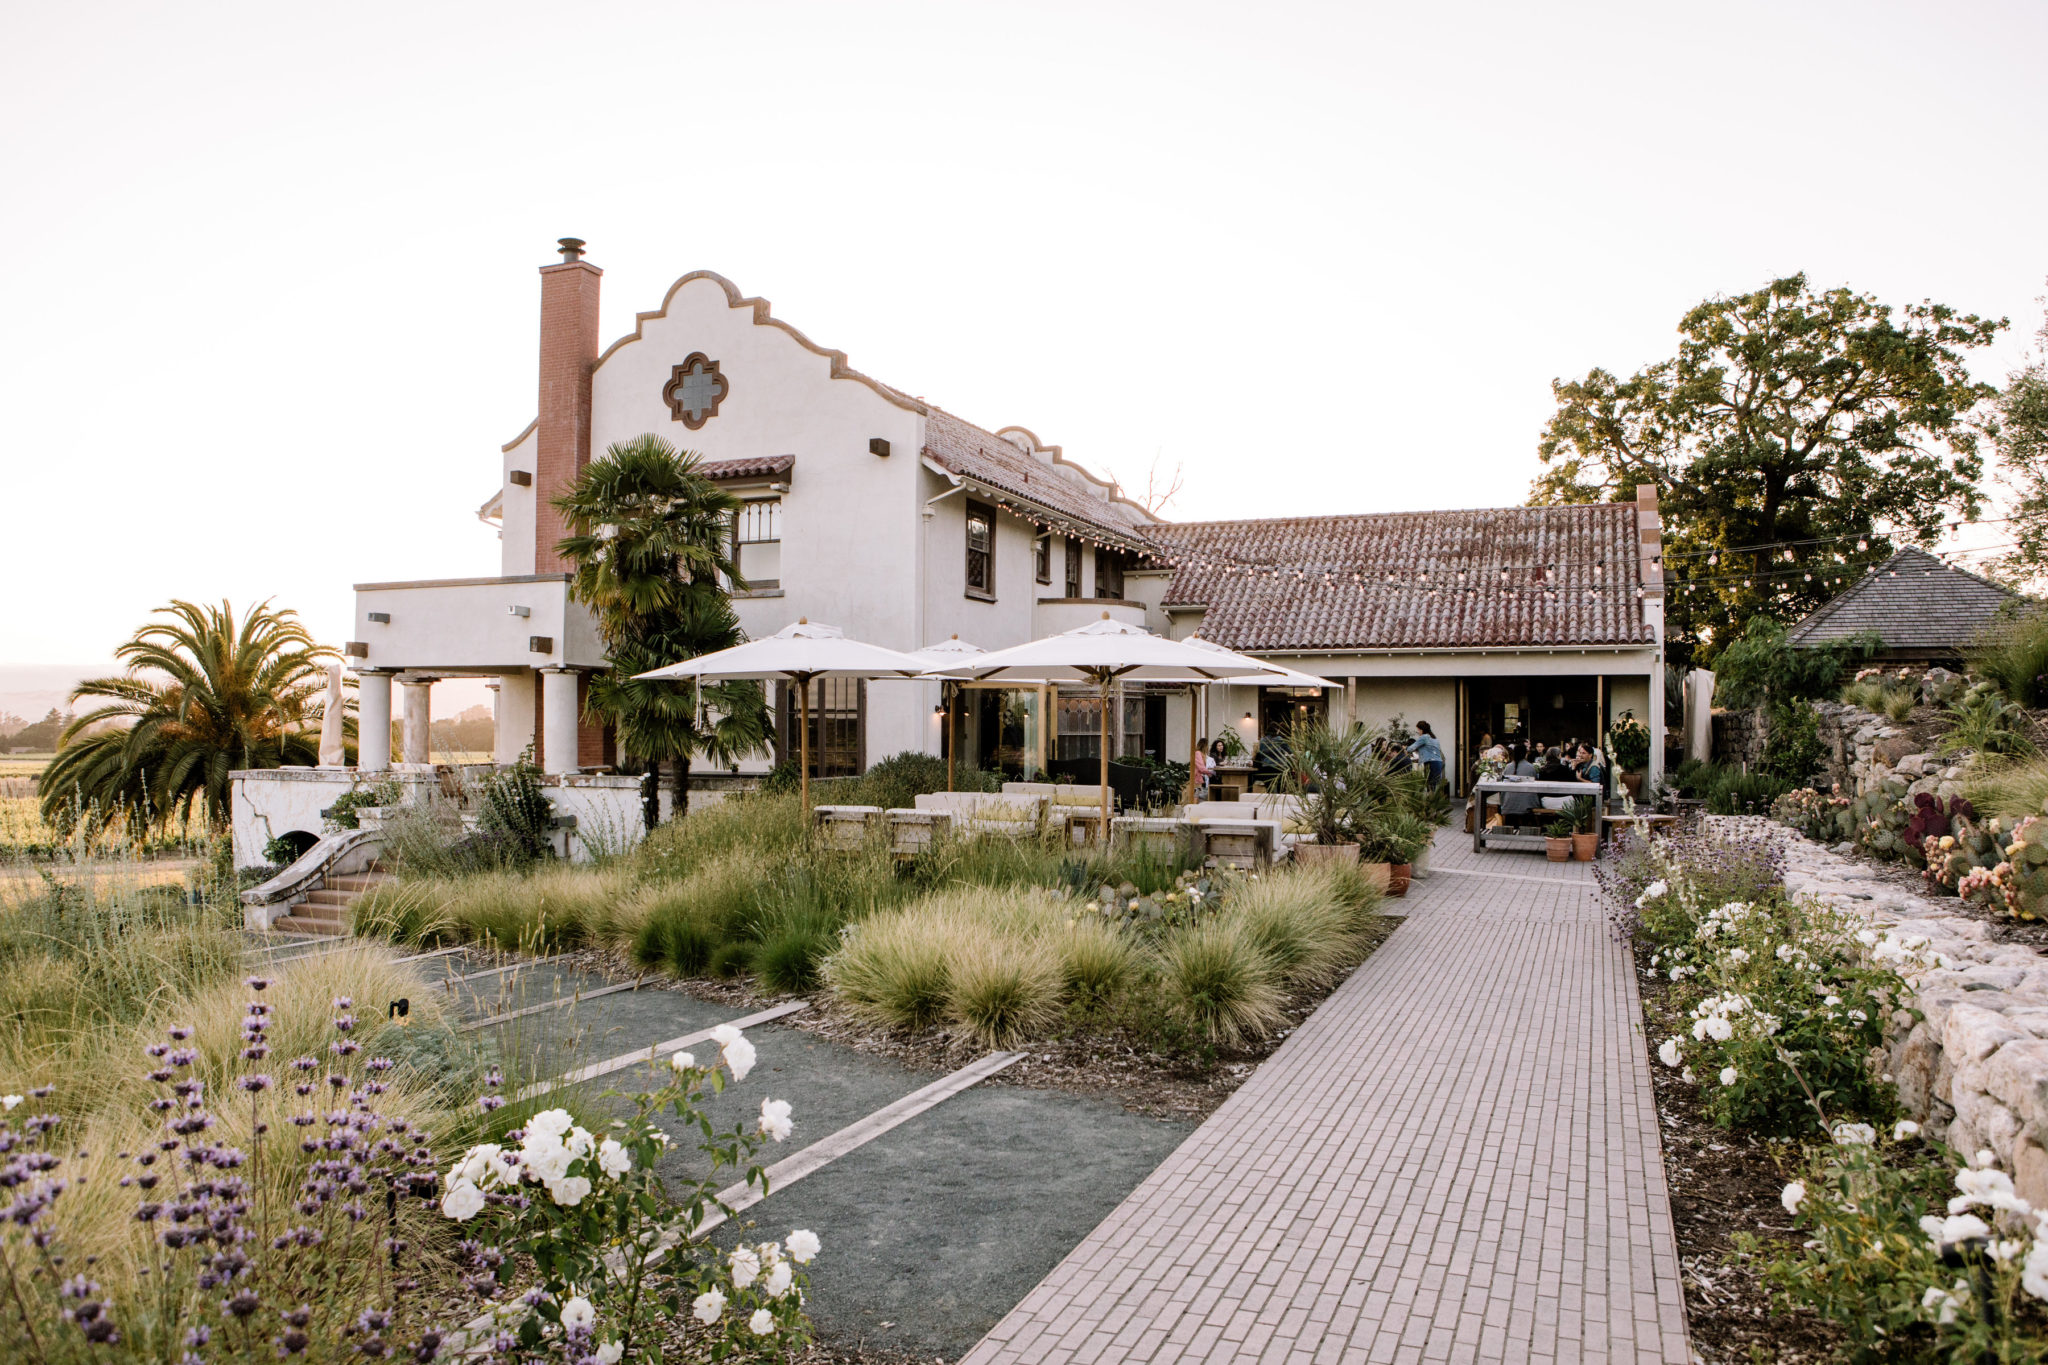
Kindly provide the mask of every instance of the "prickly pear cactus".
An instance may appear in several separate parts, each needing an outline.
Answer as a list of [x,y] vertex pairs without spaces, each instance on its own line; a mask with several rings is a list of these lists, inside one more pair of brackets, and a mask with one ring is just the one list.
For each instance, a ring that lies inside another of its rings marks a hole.
[[1850,806],[1850,816],[1855,829],[1855,841],[1862,852],[1882,860],[1923,862],[1919,845],[1908,845],[1906,830],[1914,812],[1905,803],[1907,783],[1903,778],[1889,778],[1879,787],[1859,795]]
[[2030,921],[2048,918],[2048,820],[2032,816],[2018,823],[2003,846],[2004,860],[1988,867],[1980,866],[1962,876],[1957,883],[1959,894],[2009,918]]

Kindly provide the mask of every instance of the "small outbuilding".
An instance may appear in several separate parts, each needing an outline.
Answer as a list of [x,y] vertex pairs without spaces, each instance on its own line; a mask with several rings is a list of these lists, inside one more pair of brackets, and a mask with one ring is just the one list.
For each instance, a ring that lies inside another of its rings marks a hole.
[[1951,565],[1922,550],[1907,547],[1796,624],[1787,634],[1794,646],[1820,646],[1874,633],[1882,641],[1874,659],[1891,665],[1956,668],[1969,644],[2017,594],[1991,581]]

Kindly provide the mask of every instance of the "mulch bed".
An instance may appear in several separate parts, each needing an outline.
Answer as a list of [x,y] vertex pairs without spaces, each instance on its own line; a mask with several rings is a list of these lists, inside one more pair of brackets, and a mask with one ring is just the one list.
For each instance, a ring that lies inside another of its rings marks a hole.
[[[1834,1328],[1812,1313],[1775,1306],[1762,1279],[1731,1261],[1733,1233],[1747,1231],[1766,1239],[1803,1240],[1791,1226],[1779,1198],[1787,1179],[1779,1164],[1793,1154],[1790,1145],[1745,1136],[1717,1127],[1704,1111],[1698,1087],[1653,1059],[1651,1068],[1686,1307],[1694,1349],[1708,1365],[1765,1360],[1791,1365],[1832,1360],[1839,1337]],[[1672,1005],[1670,983],[1647,976],[1649,952],[1639,946],[1635,954],[1648,1040],[1651,1046],[1685,1028],[1684,1015]]]
[[[1114,1100],[1130,1111],[1152,1117],[1199,1122],[1220,1106],[1328,995],[1328,991],[1298,993],[1284,1004],[1289,1023],[1271,1036],[1241,1047],[1165,1053],[1129,1029],[1074,1028],[1030,1044],[1028,1057],[982,1083],[1059,1090]],[[739,1009],[756,1011],[792,998],[805,998],[812,1007],[778,1021],[872,1055],[885,1056],[910,1069],[941,1075],[958,1069],[989,1050],[970,1036],[941,1029],[909,1034],[861,1020],[823,990],[799,997],[762,994],[750,976],[728,980],[662,978],[649,980],[644,989],[668,989]],[[574,964],[623,980],[645,972],[619,955],[593,950],[570,956]],[[1386,914],[1369,934],[1367,956],[1381,945],[1401,920]]]

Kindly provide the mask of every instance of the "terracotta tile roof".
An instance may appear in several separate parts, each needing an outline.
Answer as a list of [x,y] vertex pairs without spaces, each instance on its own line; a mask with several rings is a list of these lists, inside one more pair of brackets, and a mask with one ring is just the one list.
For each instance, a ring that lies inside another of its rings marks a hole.
[[1068,523],[1081,533],[1140,551],[1147,547],[1139,531],[1151,522],[1144,510],[1119,497],[1103,497],[1008,440],[942,410],[927,405],[924,454],[949,471],[1038,506],[1058,521]]
[[1868,632],[1877,632],[1886,650],[1957,652],[2016,594],[1967,571],[1956,568],[1923,551],[1907,547],[1802,620],[1787,633],[1794,644],[1817,644],[1843,640]]
[[[1655,636],[1643,617],[1635,504],[1623,503],[1172,524],[1149,527],[1149,535],[1170,556],[1174,571],[1164,604],[1205,607],[1201,635],[1229,648],[1272,651],[1650,645]],[[1247,573],[1246,565],[1281,569]]]
[[791,473],[795,456],[788,454],[774,456],[702,462],[698,466],[698,472],[713,480],[764,477]]

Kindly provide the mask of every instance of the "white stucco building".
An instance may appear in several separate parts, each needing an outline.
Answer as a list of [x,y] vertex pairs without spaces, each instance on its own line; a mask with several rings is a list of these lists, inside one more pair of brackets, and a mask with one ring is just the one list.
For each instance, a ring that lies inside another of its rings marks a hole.
[[[436,678],[479,675],[495,682],[496,760],[508,763],[530,745],[564,792],[630,789],[608,734],[580,717],[587,677],[606,664],[588,613],[570,599],[554,497],[610,445],[651,431],[703,457],[705,472],[745,501],[733,534],[748,587],[735,601],[749,635],[769,634],[801,615],[905,652],[955,636],[992,650],[1069,628],[1108,611],[1167,635],[1202,635],[1342,683],[1327,695],[1216,687],[1193,726],[1205,738],[1229,724],[1249,743],[1310,713],[1376,725],[1394,714],[1433,722],[1459,775],[1480,733],[1520,733],[1547,742],[1599,733],[1626,707],[1662,732],[1660,530],[1652,490],[1637,504],[1166,524],[1020,425],[984,429],[859,372],[715,273],[685,274],[629,333],[604,345],[598,333],[599,270],[566,238],[561,262],[542,267],[538,414],[502,451],[480,514],[500,528],[500,562],[470,579],[358,583],[349,661],[360,688],[362,746],[357,769],[237,785],[237,835],[259,843],[322,798],[296,791],[292,815],[264,815],[269,786],[348,785],[371,773],[427,765],[427,685]],[[961,757],[1023,774],[1095,762],[1098,698],[1077,690],[969,688],[961,699]],[[944,751],[937,682],[833,683],[814,694],[813,760],[819,776],[854,772],[898,750]],[[1113,713],[1115,751],[1187,758],[1190,694],[1132,689]],[[796,752],[788,699],[777,697],[778,753]],[[393,706],[406,722],[401,754],[388,752]],[[776,756],[763,754],[740,771],[763,772]]]

